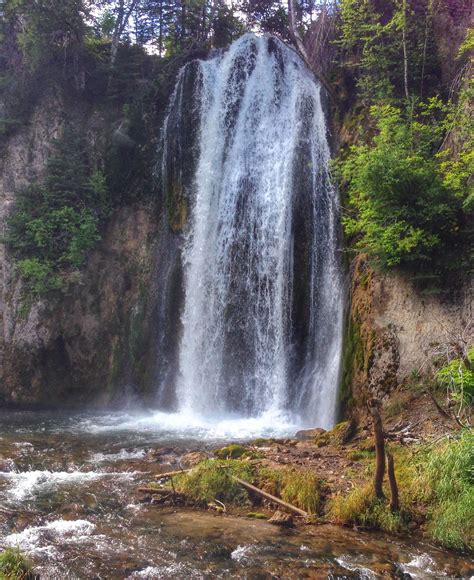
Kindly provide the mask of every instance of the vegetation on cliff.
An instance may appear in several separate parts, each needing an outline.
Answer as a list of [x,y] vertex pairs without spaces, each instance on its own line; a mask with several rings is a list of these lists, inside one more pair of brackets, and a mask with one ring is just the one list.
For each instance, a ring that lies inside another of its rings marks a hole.
[[443,65],[440,61],[434,24],[449,7],[439,3],[413,1],[379,3],[370,1],[346,0],[341,2],[340,26],[335,38],[343,61],[340,74],[345,81],[354,83],[354,90],[346,99],[346,128],[357,141],[342,148],[335,166],[342,190],[346,197],[343,219],[346,233],[357,251],[367,253],[375,266],[386,268],[402,268],[427,286],[440,289],[450,272],[466,273],[471,264],[473,195],[472,176],[474,167],[473,148],[473,117],[469,104],[472,97],[471,61],[472,41],[469,32],[457,55],[456,75],[448,89],[442,75]]
[[[2,103],[1,128],[4,143],[28,118],[41,97],[55,86],[61,93],[68,119],[82,141],[81,152],[90,136],[73,110],[81,102],[81,109],[100,110],[106,120],[100,129],[102,146],[78,163],[87,165],[89,179],[96,179],[97,194],[93,201],[86,190],[78,205],[65,199],[62,205],[48,195],[49,179],[17,194],[17,217],[13,218],[10,242],[19,260],[18,268],[36,293],[63,286],[67,273],[81,266],[101,235],[107,215],[99,198],[107,194],[109,210],[153,193],[153,154],[158,136],[153,124],[158,124],[177,69],[187,59],[211,48],[224,46],[247,29],[266,31],[294,40],[333,94],[343,126],[357,139],[339,153],[336,169],[344,196],[344,226],[355,250],[367,252],[375,264],[387,268],[400,267],[438,288],[448,272],[468,270],[472,237],[472,131],[470,68],[473,35],[468,35],[459,53],[452,87],[447,88],[434,26],[442,13],[452,11],[447,1],[413,0],[378,2],[374,0],[348,0],[296,4],[297,31],[286,7],[275,0],[243,1],[232,7],[204,0],[192,3],[157,0],[98,1],[80,0],[27,2],[23,0],[6,0],[0,20],[0,96]],[[27,200],[34,197],[41,200],[36,209]],[[70,138],[66,134],[56,142],[65,145]],[[53,159],[65,159],[60,147]],[[45,236],[55,238],[45,245]],[[67,197],[69,186],[60,194]],[[26,240],[18,240],[22,231]],[[299,40],[303,36],[306,49]]]

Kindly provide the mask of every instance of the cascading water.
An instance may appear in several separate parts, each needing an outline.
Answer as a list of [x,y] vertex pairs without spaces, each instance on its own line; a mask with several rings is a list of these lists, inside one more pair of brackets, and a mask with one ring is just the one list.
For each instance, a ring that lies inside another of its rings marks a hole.
[[160,171],[168,209],[173,215],[171,222],[188,214],[182,255],[184,274],[184,299],[174,387],[177,410],[208,415],[236,413],[247,417],[289,411],[303,423],[327,427],[334,423],[342,341],[343,286],[337,250],[337,195],[329,180],[329,150],[319,84],[295,52],[273,37],[248,34],[233,43],[227,51],[186,65],[179,75],[163,130]]

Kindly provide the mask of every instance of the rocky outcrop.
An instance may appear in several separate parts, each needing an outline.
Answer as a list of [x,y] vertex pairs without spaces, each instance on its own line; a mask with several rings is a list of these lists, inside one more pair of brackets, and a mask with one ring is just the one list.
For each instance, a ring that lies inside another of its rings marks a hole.
[[[68,404],[81,403],[92,400],[106,402],[141,391],[146,391],[153,379],[147,374],[155,357],[156,333],[152,321],[156,319],[157,269],[161,267],[157,254],[161,231],[167,225],[160,221],[156,201],[151,200],[115,210],[102,234],[102,239],[83,270],[70,273],[65,292],[50,293],[47,298],[31,300],[25,296],[24,288],[5,245],[0,245],[0,401],[13,403]],[[103,152],[104,125],[100,111],[79,104],[74,112],[65,109],[60,94],[52,90],[39,104],[28,122],[10,138],[0,163],[0,227],[4,235],[6,218],[14,206],[15,192],[22,187],[43,178],[47,162],[54,149],[53,141],[60,136],[66,121],[78,124],[86,135],[92,151],[91,159],[100,159]]]
[[428,375],[432,372],[435,355],[440,346],[447,344],[451,336],[461,332],[473,318],[473,298],[467,283],[450,296],[423,294],[405,275],[395,272],[375,273],[362,255],[353,262],[351,274],[351,303],[346,345],[344,376],[347,397],[351,391],[357,409],[363,409],[368,398],[375,396],[384,400],[394,388],[410,380],[412,376]]

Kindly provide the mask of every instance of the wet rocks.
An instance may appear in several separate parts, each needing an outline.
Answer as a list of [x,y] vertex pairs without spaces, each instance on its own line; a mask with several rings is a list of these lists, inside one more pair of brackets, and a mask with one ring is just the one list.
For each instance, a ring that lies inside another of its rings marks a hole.
[[193,467],[202,461],[208,459],[207,453],[200,451],[192,451],[183,455],[180,460],[180,465],[184,468],[189,468]]
[[294,524],[294,520],[292,515],[283,512],[278,509],[268,521],[270,523],[277,526],[286,527],[292,527]]
[[298,431],[295,435],[296,439],[297,439],[301,441],[307,441],[313,439],[322,434],[325,433],[325,429],[319,428],[310,428],[312,429],[307,429]]

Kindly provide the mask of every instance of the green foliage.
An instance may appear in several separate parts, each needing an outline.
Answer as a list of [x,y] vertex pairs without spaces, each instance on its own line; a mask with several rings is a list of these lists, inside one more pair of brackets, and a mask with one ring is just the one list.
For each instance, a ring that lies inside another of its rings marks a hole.
[[189,472],[176,477],[174,484],[177,490],[185,493],[195,500],[206,501],[218,500],[222,502],[230,502],[238,504],[243,504],[248,499],[248,495],[245,489],[232,478],[232,475],[244,480],[248,481],[252,479],[252,470],[249,464],[243,461],[231,460],[209,460],[200,463]]
[[459,193],[454,193],[445,183],[435,153],[442,129],[439,125],[419,121],[412,116],[405,116],[401,109],[390,105],[373,107],[371,111],[376,127],[376,133],[371,142],[352,146],[345,159],[336,163],[336,172],[348,195],[351,212],[343,218],[346,234],[357,237],[356,247],[370,255],[379,267],[401,266],[422,273],[438,276],[452,267],[463,268],[466,264],[466,233],[463,229],[464,217],[462,210],[464,201]]
[[17,549],[9,548],[0,553],[0,580],[24,580],[28,578],[32,578],[33,574],[31,565],[24,555]]
[[[391,0],[381,3],[374,0],[341,0],[339,8],[339,23],[336,44],[341,48],[341,59],[346,69],[353,71],[359,99],[366,105],[383,102],[387,103],[401,97],[405,98],[407,89],[411,97],[431,92],[438,80],[438,63],[432,23],[433,17],[433,0]],[[407,74],[408,86],[405,87],[404,61],[403,57],[404,47],[407,54]]]
[[474,365],[474,347],[471,347],[468,353],[468,358],[471,365],[471,368],[466,367],[466,361],[460,358],[454,359],[437,371],[436,377],[439,384],[443,387],[447,389],[448,395],[448,399],[455,401],[461,405],[472,405],[474,402],[474,372],[472,369]]
[[17,267],[25,279],[32,293],[39,294],[62,286],[62,273],[79,268],[83,265],[87,255],[100,238],[99,231],[100,220],[107,216],[109,211],[109,202],[104,176],[98,171],[91,174],[87,157],[87,144],[75,131],[67,130],[58,145],[56,155],[52,157],[48,165],[46,182],[42,185],[36,184],[18,192],[15,209],[9,219],[8,244],[18,258]]

